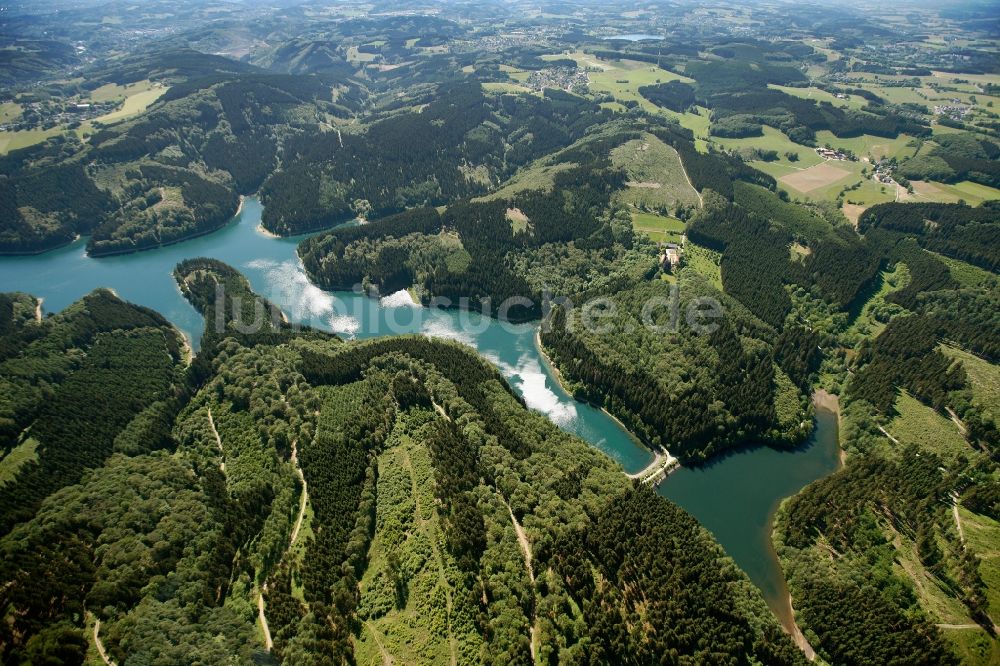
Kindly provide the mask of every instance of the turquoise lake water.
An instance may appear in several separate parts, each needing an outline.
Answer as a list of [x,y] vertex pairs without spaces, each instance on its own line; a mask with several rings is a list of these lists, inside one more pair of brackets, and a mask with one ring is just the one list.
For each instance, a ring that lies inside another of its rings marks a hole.
[[[301,238],[277,239],[258,231],[262,205],[249,197],[233,222],[217,232],[171,246],[133,254],[96,259],[86,257],[84,239],[62,248],[34,256],[0,257],[0,291],[22,291],[44,298],[44,312],[57,312],[97,287],[111,287],[124,299],[158,310],[189,336],[197,348],[204,321],[182,296],[170,273],[181,259],[204,256],[223,260],[246,274],[254,289],[280,306],[291,320],[357,339],[401,333],[420,333],[462,341],[493,362],[530,407],[545,414],[560,427],[583,438],[613,458],[628,472],[637,472],[651,461],[653,456],[604,412],[574,400],[561,388],[535,346],[535,325],[510,325],[474,313],[425,309],[413,305],[404,291],[377,300],[354,292],[325,292],[309,282],[294,251]],[[658,492],[684,507],[708,529],[765,594],[766,600],[781,618],[787,611],[787,593],[770,545],[770,517],[780,500],[836,469],[838,453],[836,416],[820,411],[815,435],[808,445],[790,453],[761,447],[750,448],[723,458],[704,468],[678,470],[662,483]]]

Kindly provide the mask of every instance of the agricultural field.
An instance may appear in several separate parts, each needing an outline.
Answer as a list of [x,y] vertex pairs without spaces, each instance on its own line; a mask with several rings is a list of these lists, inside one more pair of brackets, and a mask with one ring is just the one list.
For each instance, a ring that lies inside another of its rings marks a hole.
[[913,138],[904,134],[894,139],[890,139],[869,135],[850,138],[839,138],[827,130],[816,132],[816,141],[819,146],[824,146],[828,145],[836,149],[852,151],[859,159],[872,156],[875,160],[888,157],[895,157],[899,159],[911,157],[916,153],[917,149],[916,145],[911,145]]
[[651,240],[679,243],[685,229],[685,223],[677,218],[641,212],[632,212],[633,230],[647,234]]
[[[814,148],[796,143],[781,131],[769,126],[763,126],[763,135],[758,137],[734,138],[712,137],[710,142],[728,150],[772,150],[778,153],[780,159],[769,162],[754,161],[753,166],[774,175],[769,169],[784,169],[781,174],[797,171],[822,163],[824,159],[817,154]],[[794,162],[789,161],[785,154],[790,152],[798,154],[798,160]]]
[[26,130],[9,132],[0,132],[0,155],[4,155],[11,151],[30,146],[41,142],[48,138],[59,134],[64,131],[62,128],[52,128],[47,130]]
[[[700,150],[706,150],[709,124],[709,111],[702,107],[698,108],[699,113],[679,113],[659,107],[639,94],[638,89],[642,86],[676,80],[688,83],[695,83],[692,79],[647,63],[629,60],[604,61],[593,55],[581,52],[572,52],[558,55],[543,56],[543,59],[553,60],[569,58],[575,60],[580,68],[589,69],[590,91],[597,94],[609,94],[620,102],[637,102],[645,111],[677,119],[682,126],[692,130],[697,138],[696,145]],[[515,71],[510,68],[507,73],[515,79],[519,76],[526,78],[528,74]],[[624,105],[615,110],[625,110]]]
[[967,181],[951,184],[929,181],[910,181],[914,191],[910,193],[901,194],[900,201],[956,203],[962,201],[973,206],[979,206],[983,201],[1000,199],[1000,190],[984,185]]
[[832,186],[846,184],[846,180],[852,176],[852,172],[842,167],[839,163],[835,164],[827,161],[808,168],[788,174],[778,179],[781,184],[805,194],[811,194],[819,190],[826,191]]
[[595,56],[579,53],[549,57],[550,59],[569,58],[576,60],[579,67],[589,69],[590,91],[596,93],[607,93],[621,101],[631,100],[639,103],[642,108],[651,113],[663,113],[662,109],[640,95],[638,89],[643,86],[675,80],[679,80],[688,83],[694,83],[691,79],[644,62],[624,60],[610,62],[598,60]]
[[8,123],[15,120],[21,116],[21,106],[15,102],[5,102],[0,104],[0,124]]
[[99,123],[108,124],[122,120],[141,113],[167,91],[167,87],[147,82],[146,86],[135,84],[125,87],[126,95],[123,105],[120,109],[99,117],[90,123],[85,124]]
[[[95,89],[87,100],[94,102],[105,102],[117,99],[123,99],[122,107],[112,112],[83,123],[73,131],[81,138],[88,136],[98,123],[109,124],[140,114],[167,91],[167,87],[146,80],[125,86],[110,84]],[[38,129],[0,132],[0,155],[39,143],[48,138],[68,130],[64,127],[59,126],[46,129]],[[13,114],[18,105],[10,102],[0,107],[0,116]],[[8,122],[14,117],[7,117]]]
[[376,54],[370,53],[359,52],[357,46],[352,46],[348,48],[346,56],[349,61],[357,63],[366,63],[371,62],[376,58]]
[[483,91],[495,93],[530,94],[540,94],[525,86],[513,83],[503,82],[486,82],[482,84]]

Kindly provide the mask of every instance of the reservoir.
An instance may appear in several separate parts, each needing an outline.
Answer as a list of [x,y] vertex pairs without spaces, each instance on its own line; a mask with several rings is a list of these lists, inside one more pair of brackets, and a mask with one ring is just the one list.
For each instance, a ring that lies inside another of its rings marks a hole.
[[792,614],[788,599],[788,591],[772,545],[772,518],[781,500],[796,493],[805,486],[836,471],[839,465],[838,415],[826,407],[817,406],[815,430],[806,444],[792,451],[781,451],[763,446],[749,447],[713,460],[707,465],[696,468],[682,467],[671,474],[657,489],[660,494],[681,506],[711,532],[728,553],[762,591],[767,602],[786,628],[791,626]]
[[[469,312],[433,310],[415,306],[404,291],[377,300],[356,292],[325,292],[309,282],[294,251],[301,238],[275,238],[258,231],[262,209],[258,199],[248,198],[233,222],[216,232],[167,247],[131,254],[95,259],[85,255],[85,240],[39,255],[0,257],[0,291],[20,291],[44,298],[44,311],[56,313],[97,287],[113,288],[122,298],[157,310],[182,330],[197,348],[204,322],[183,297],[170,274],[176,264],[185,258],[212,257],[228,263],[246,274],[254,289],[280,306],[291,320],[357,339],[394,334],[417,333],[453,339],[468,344],[494,363],[531,408],[540,411],[565,430],[578,435],[617,461],[628,472],[637,472],[653,460],[650,453],[603,411],[576,401],[563,390],[536,348],[534,324],[513,325]],[[771,548],[770,527],[773,512],[781,500],[836,469],[838,453],[836,415],[818,410],[816,431],[811,441],[799,450],[781,452],[757,446],[724,457],[703,468],[677,470],[660,485],[659,492],[692,513],[716,538],[763,592],[770,606],[784,623],[788,604],[784,580]]]

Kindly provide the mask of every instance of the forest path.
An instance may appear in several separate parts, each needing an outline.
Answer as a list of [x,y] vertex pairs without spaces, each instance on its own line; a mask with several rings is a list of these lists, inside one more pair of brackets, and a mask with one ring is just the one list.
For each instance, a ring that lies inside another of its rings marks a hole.
[[895,444],[900,444],[899,440],[890,434],[883,426],[879,425],[878,428],[881,432]]
[[95,622],[93,632],[93,637],[95,645],[100,656],[104,663],[108,666],[116,666],[114,662],[109,657],[99,636],[99,631],[101,623],[100,618],[95,618]]
[[386,649],[379,636],[378,632],[370,621],[366,621],[365,626],[371,634],[381,654],[383,666],[393,666],[395,661]]
[[217,430],[212,413],[211,407],[207,407],[207,418],[212,432],[216,441],[218,449],[223,457],[223,459],[220,463],[220,470],[224,472],[225,471],[224,450],[221,438]]
[[294,545],[298,537],[305,515],[308,498],[308,494],[307,483],[305,479],[304,474],[298,462],[297,449],[297,438],[292,443],[291,461],[302,485],[302,491],[300,495],[299,508],[298,515],[290,537],[289,547]]
[[[525,564],[532,587],[532,594],[535,595],[535,576],[533,568],[533,556],[530,542],[523,527],[516,518],[511,507],[505,498],[498,493],[499,496],[507,508],[523,555]],[[537,644],[538,626],[537,609],[533,606],[530,633],[530,650],[533,663],[537,662]]]
[[681,164],[681,170],[685,177],[686,181],[693,191],[695,191],[699,201],[699,208],[704,208],[704,202],[702,194],[694,187],[692,182],[688,174],[686,169],[683,164],[683,160],[680,160],[678,155],[678,158]]
[[958,498],[956,494],[951,494],[952,504],[952,510],[957,530],[963,547],[965,543],[965,538],[964,531],[960,516],[958,504]]
[[967,437],[968,433],[967,429],[965,425],[961,420],[954,410],[950,407],[945,406],[945,409],[963,437]]
[[265,647],[269,653],[273,648],[273,641],[266,618],[265,611],[265,604],[263,595],[266,590],[266,583],[263,589],[258,592],[257,600],[258,616],[264,637]]

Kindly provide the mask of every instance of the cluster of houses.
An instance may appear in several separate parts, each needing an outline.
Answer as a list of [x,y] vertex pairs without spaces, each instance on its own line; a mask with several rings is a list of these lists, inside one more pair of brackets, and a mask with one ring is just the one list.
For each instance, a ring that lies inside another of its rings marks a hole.
[[559,35],[553,28],[542,28],[538,30],[527,31],[523,30],[512,30],[508,32],[497,34],[483,35],[468,43],[471,50],[495,53],[503,52],[516,48],[537,44]]
[[587,72],[576,68],[562,67],[553,67],[532,72],[526,81],[526,85],[534,90],[539,91],[547,89],[559,89],[571,92],[586,89],[589,84]]
[[821,147],[816,148],[816,150],[819,155],[825,159],[832,160],[847,160],[851,158],[845,153],[837,149]]
[[946,116],[955,121],[961,121],[972,110],[968,106],[961,104],[960,100],[954,99],[951,104],[939,105],[934,105],[934,111],[935,115]]
[[121,104],[120,100],[97,103],[72,102],[67,104],[31,102],[21,104],[22,109],[20,117],[6,124],[0,124],[0,131],[11,131],[30,130],[38,128],[48,129],[55,126],[79,122],[96,118],[115,110]]
[[873,164],[872,178],[877,182],[885,184],[894,184],[893,173],[895,167],[895,161],[883,159]]

